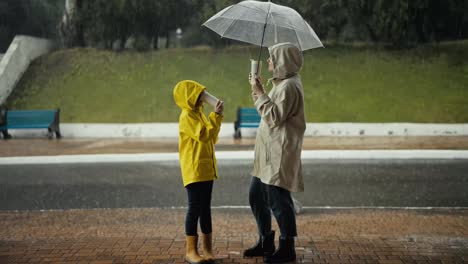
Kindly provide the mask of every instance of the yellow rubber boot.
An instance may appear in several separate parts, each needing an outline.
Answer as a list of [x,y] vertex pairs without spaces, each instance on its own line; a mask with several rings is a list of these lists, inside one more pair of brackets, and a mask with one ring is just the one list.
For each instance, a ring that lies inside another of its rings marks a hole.
[[214,257],[213,253],[212,238],[212,233],[208,233],[210,234],[202,234],[202,244],[203,256],[206,261],[210,262],[214,262],[215,257]]
[[198,236],[186,236],[186,258],[185,256],[186,261],[192,264],[199,264],[204,263],[204,259],[199,255],[197,248],[198,240]]

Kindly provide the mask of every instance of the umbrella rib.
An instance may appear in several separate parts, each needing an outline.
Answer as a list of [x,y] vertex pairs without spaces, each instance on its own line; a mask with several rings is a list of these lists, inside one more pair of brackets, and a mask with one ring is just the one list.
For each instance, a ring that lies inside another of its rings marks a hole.
[[[275,25],[279,27],[293,30],[297,30],[303,32],[308,32],[307,30],[297,29],[297,28],[292,25],[294,24],[286,25],[282,25],[272,24],[267,22],[267,25]],[[232,18],[222,17],[225,19],[232,19],[240,21],[245,21],[264,24],[264,22],[259,21],[251,19],[245,18],[242,19],[238,18]],[[276,15],[283,18],[288,19],[287,17],[280,15]],[[272,18],[274,17],[273,14],[275,13],[269,13]]]
[[300,50],[302,51],[302,47],[300,41],[298,37],[298,34],[294,34],[295,36]]
[[247,8],[246,9],[256,10],[254,11],[260,11],[264,13],[266,12],[264,10],[260,8],[256,8],[248,6],[242,4],[242,2],[237,5]]
[[[255,8],[248,6],[242,4],[242,2],[237,4],[239,6],[245,7],[244,8],[260,12],[264,13],[268,16],[269,13],[270,15],[270,11],[266,12],[262,9],[260,8]],[[259,23],[262,23],[263,25],[263,22],[250,19],[246,18],[236,18],[236,20],[247,21]],[[224,15],[230,8],[223,13]],[[231,6],[234,7],[235,5]],[[226,18],[228,17],[223,17]],[[233,17],[232,19],[234,19]]]
[[[222,32],[223,33],[219,35],[222,37],[224,37],[225,33],[230,29],[236,20],[233,17],[232,20],[228,27]],[[239,5],[245,7],[245,8],[258,11],[258,10],[262,11],[264,11],[258,8],[252,8],[248,6],[242,5],[240,2]],[[224,14],[228,11],[233,7],[235,6],[233,4],[230,8],[226,9],[223,13]],[[256,21],[251,21],[254,22],[258,22]],[[246,21],[248,21],[247,19]]]
[[274,27],[274,41],[276,45],[278,37],[277,31],[278,25],[277,27],[276,22],[274,16],[271,16],[271,19],[273,23],[269,25],[275,26]]
[[221,16],[223,15],[235,6],[233,5],[230,6],[224,10],[225,11],[221,14],[217,13],[219,14],[216,15],[220,14],[219,15],[219,17],[223,17]]
[[[300,41],[298,37],[298,35],[294,30],[295,35],[294,33],[295,36],[300,50],[302,50],[302,47]],[[286,18],[289,23],[292,24],[292,20],[291,22],[289,18]],[[304,20],[301,21],[305,22]]]
[[231,28],[235,21],[233,18],[231,22],[229,25],[223,32],[221,35],[222,38],[228,29],[229,30]]

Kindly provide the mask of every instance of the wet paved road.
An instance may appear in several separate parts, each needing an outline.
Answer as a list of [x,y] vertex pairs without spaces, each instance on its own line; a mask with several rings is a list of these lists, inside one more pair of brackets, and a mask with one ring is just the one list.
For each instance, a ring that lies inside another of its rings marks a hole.
[[[166,138],[162,139],[154,138],[148,138],[136,139],[128,138],[104,139],[100,138],[96,139],[75,139],[63,138],[59,140],[50,140],[43,138],[33,138],[29,139],[23,139],[1,140],[0,157],[27,156],[60,155],[91,154],[142,153],[169,152],[178,152],[178,142],[177,138]],[[468,150],[468,136],[390,136],[386,137],[382,136],[364,136],[358,137],[328,136],[320,136],[316,137],[304,137],[303,150],[353,150],[388,149],[425,149]],[[216,151],[231,150],[254,150],[255,138],[244,138],[237,140],[230,138],[220,138],[216,146]]]
[[[186,195],[181,183],[179,167],[176,161],[164,161],[160,162],[130,163],[22,165],[0,165],[0,210],[49,209],[100,208],[158,207],[177,207],[186,205]],[[468,207],[468,160],[306,160],[303,167],[306,192],[295,196],[306,206],[346,206],[447,207]],[[213,206],[248,206],[247,194],[250,178],[249,173],[251,166],[251,161],[236,161],[222,160],[218,162],[221,178],[215,182],[213,197]]]

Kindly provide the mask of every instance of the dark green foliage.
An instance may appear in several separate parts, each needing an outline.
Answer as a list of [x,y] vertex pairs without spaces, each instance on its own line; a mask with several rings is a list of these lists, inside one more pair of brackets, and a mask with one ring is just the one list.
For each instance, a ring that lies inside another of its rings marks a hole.
[[[120,45],[119,49],[122,49],[127,39],[132,36],[145,37],[146,41],[153,41],[157,42],[159,36],[169,37],[169,32],[179,27],[185,27],[191,18],[189,12],[193,12],[192,1],[186,0],[180,0],[176,1],[168,0],[114,0],[110,1],[106,0],[82,0],[82,6],[73,15],[77,17],[72,21],[74,28],[83,28],[83,37],[84,41],[83,45],[90,46],[102,46],[109,49],[112,48],[114,42],[118,40]],[[67,46],[82,46],[81,43],[71,43]]]
[[64,0],[0,0],[0,53],[5,52],[15,35],[19,35],[21,34],[39,37],[52,38],[57,38],[57,26],[61,18],[64,6]]
[[391,44],[392,46],[401,48],[423,43],[465,39],[468,38],[468,1],[464,0],[280,0],[274,1],[297,9],[311,25],[320,37],[329,41],[341,41],[345,40],[358,41],[368,41]]
[[[214,33],[202,27],[201,24],[217,12],[230,5],[240,2],[240,0],[77,0],[78,8],[67,25],[61,24],[57,27],[62,17],[65,0],[0,0],[0,52],[6,49],[14,35],[23,34],[44,37],[55,37],[60,34],[66,47],[81,46],[90,46],[121,50],[129,38],[143,36],[150,48],[156,45],[159,37],[172,38],[170,33],[181,27],[185,36],[180,40],[183,46],[205,45],[216,46],[225,46],[234,42],[230,40],[222,39]],[[468,1],[464,0],[275,0],[273,2],[291,7],[298,11],[310,24],[322,40],[333,42],[359,41],[381,43],[398,48],[405,48],[425,43],[464,39],[468,38]]]
[[391,44],[395,47],[406,47],[421,43],[434,42],[445,40],[456,40],[468,38],[468,1],[462,0],[312,0],[307,6],[304,17],[311,21],[312,27],[316,28],[319,35],[326,39],[336,38],[343,33],[343,28],[347,25],[352,25],[356,32],[354,40],[368,40]]

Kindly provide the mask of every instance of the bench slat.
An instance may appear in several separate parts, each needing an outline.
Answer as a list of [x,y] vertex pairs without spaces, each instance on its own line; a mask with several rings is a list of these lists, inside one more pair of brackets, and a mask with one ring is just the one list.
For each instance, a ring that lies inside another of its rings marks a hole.
[[239,127],[258,127],[260,123],[261,119],[261,118],[258,113],[256,108],[240,108],[238,112],[238,121]]
[[13,129],[22,129],[45,128],[49,128],[50,124],[51,123],[44,123],[40,124],[22,124],[8,125],[5,127],[0,127],[0,128]]
[[34,111],[22,110],[17,110],[13,111],[7,111],[7,119],[6,126],[9,128],[17,127],[20,128],[31,128],[35,127],[42,128],[46,125],[46,129],[52,122],[53,124],[55,117],[55,111],[43,110]]
[[240,120],[240,123],[257,123],[259,124],[261,120],[259,119],[243,119],[245,120]]
[[259,123],[242,123],[240,126],[240,127],[244,127],[255,128],[259,126]]
[[255,128],[259,127],[261,121],[261,117],[258,113],[256,108],[243,108],[239,107],[237,111],[237,119],[234,124],[235,129],[234,138],[241,138],[241,135],[240,128]]
[[38,120],[41,122],[47,122],[52,121],[54,120],[54,116],[22,116],[12,117],[8,116],[7,119],[7,124],[10,122],[16,122],[14,121],[23,122],[29,121],[33,122]]
[[241,116],[243,114],[257,114],[258,116],[258,113],[256,109],[254,108],[250,109],[241,109],[240,112]]
[[7,114],[7,119],[8,117],[15,118],[19,118],[34,117],[32,118],[38,117],[42,117],[46,116],[49,117],[53,117],[55,114],[56,113],[52,111],[42,112],[32,112],[30,111],[26,112],[8,111]]
[[55,120],[52,118],[48,118],[45,117],[41,118],[27,118],[13,119],[7,118],[7,127],[19,126],[26,125],[32,125],[30,126],[37,125],[41,125],[46,124],[50,125]]

